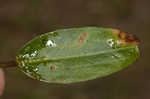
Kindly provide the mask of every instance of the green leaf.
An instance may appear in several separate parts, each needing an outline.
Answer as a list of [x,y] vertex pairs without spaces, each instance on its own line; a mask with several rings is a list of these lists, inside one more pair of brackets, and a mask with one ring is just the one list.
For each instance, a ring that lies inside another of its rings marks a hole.
[[33,78],[42,81],[52,83],[72,83],[90,80],[100,77],[103,77],[119,71],[123,69],[128,66],[136,60],[139,55],[139,51],[137,45],[139,41],[138,40],[135,36],[124,32],[121,32],[118,30],[108,28],[92,27],[83,27],[81,28],[76,28],[57,30],[53,32],[47,33],[35,38],[26,44],[19,52],[16,58],[19,67],[24,73]]

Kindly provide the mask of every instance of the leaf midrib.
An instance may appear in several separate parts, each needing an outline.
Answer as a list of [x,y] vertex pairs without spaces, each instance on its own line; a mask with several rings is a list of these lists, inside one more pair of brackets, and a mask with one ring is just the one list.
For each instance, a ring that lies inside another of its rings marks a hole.
[[82,55],[76,56],[63,57],[57,58],[43,58],[35,59],[31,59],[27,60],[29,59],[21,60],[22,63],[22,61],[26,64],[38,63],[51,62],[62,60],[70,59],[75,58],[84,57],[88,57],[100,54],[108,53],[122,50],[131,49],[137,47],[135,46],[129,46],[131,47],[121,48],[108,50],[95,53],[94,54],[92,53]]

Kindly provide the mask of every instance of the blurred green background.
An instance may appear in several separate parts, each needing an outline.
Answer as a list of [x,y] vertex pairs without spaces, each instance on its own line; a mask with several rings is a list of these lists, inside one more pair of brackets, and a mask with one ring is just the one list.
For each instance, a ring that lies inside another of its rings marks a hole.
[[133,64],[128,68],[120,72],[114,74],[110,76],[86,82],[79,83],[66,85],[56,84],[51,84],[45,83],[29,78],[16,68],[11,68],[5,69],[6,83],[6,87],[3,95],[0,99],[150,99],[150,63],[149,65],[150,57],[149,59],[150,51],[150,0],[0,0],[0,58],[0,62],[8,61],[14,59],[17,52],[25,43],[33,38],[38,35],[58,29],[71,27],[90,26],[96,26],[116,28],[135,34],[141,39],[140,49],[141,51],[141,55],[137,62]]

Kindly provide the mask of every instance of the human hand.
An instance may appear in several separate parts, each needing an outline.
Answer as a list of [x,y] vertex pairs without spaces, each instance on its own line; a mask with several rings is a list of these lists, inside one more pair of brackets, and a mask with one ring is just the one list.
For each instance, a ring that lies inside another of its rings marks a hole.
[[0,97],[3,93],[4,87],[5,86],[5,82],[4,73],[2,69],[0,69]]

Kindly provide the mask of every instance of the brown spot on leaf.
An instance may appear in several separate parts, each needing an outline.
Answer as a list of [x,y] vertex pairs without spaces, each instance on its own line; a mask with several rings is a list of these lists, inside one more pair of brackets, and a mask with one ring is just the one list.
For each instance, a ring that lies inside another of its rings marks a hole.
[[[117,36],[119,37],[119,41],[121,45],[137,45],[140,41],[136,35],[129,33],[125,32],[121,32],[120,30],[117,31],[116,29],[112,29],[112,33]],[[118,32],[119,32],[119,33],[118,34]]]
[[86,31],[85,33],[84,31],[80,36],[78,42],[79,47],[84,41],[87,35]]
[[56,65],[54,64],[53,63],[50,67],[50,70],[55,70],[56,69]]
[[116,29],[112,29],[112,33],[115,35],[119,35],[120,31],[121,30]]
[[124,32],[120,32],[119,34],[119,38],[123,40],[125,40],[127,36],[128,35]]

